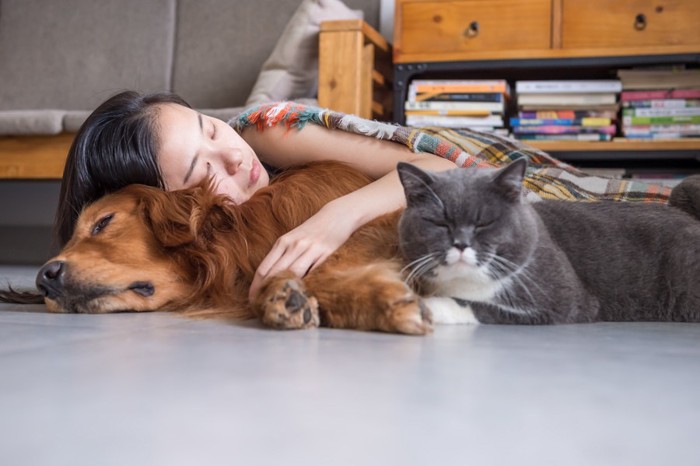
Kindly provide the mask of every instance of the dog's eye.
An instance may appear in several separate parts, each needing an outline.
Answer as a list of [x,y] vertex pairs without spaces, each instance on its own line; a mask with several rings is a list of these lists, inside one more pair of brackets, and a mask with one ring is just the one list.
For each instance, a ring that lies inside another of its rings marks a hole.
[[96,235],[101,231],[109,224],[112,219],[114,215],[113,214],[109,214],[100,219],[95,225],[92,230],[92,236]]

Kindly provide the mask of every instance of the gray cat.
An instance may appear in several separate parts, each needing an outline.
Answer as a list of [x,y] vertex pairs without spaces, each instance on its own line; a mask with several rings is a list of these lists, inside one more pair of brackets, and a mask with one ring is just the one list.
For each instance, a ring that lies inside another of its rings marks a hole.
[[529,204],[523,200],[522,185],[527,163],[523,158],[499,170],[477,169],[458,169],[440,173],[429,173],[405,163],[399,164],[398,170],[407,198],[407,207],[399,223],[400,249],[408,263],[409,277],[427,298],[435,322],[522,324],[544,324],[606,321],[700,321],[700,222],[697,217],[700,183],[697,178],[682,183],[674,191],[672,203],[682,208],[640,203],[543,201]]

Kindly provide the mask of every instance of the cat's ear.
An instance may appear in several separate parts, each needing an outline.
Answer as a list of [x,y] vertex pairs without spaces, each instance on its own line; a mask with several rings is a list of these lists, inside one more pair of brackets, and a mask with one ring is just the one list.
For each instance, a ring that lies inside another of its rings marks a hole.
[[495,173],[493,180],[494,185],[498,188],[500,193],[504,195],[508,200],[517,201],[521,199],[522,187],[522,183],[525,175],[527,164],[527,160],[523,158],[516,160]]
[[429,173],[411,164],[404,162],[398,162],[397,169],[401,183],[402,183],[408,204],[416,202],[423,202],[427,199],[433,199],[435,195],[431,187],[434,180],[433,176]]

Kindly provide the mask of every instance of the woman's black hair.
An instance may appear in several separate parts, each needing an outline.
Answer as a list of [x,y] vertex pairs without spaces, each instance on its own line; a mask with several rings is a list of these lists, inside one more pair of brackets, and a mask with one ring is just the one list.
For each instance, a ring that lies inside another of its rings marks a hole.
[[106,194],[120,189],[130,184],[142,184],[164,188],[163,178],[158,165],[156,156],[158,145],[155,111],[158,104],[172,103],[190,107],[183,99],[172,93],[141,94],[131,91],[124,91],[110,98],[93,111],[80,128],[69,151],[64,171],[54,229],[54,245],[61,248],[72,236],[78,215],[85,206]]

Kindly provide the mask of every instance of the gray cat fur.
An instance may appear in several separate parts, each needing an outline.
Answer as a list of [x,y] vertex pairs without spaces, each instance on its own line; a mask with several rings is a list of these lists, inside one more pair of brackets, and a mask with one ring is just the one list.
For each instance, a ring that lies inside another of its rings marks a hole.
[[[479,169],[458,169],[440,173],[429,173],[403,162],[397,167],[407,198],[407,207],[399,222],[400,247],[407,264],[434,251],[439,254],[435,267],[422,275],[419,284],[425,291],[440,289],[434,281],[439,262],[444,264],[446,252],[455,242],[468,244],[477,251],[477,260],[483,260],[484,251],[493,248],[501,256],[519,265],[529,262],[518,280],[508,280],[508,293],[500,292],[485,302],[473,301],[462,296],[451,296],[468,302],[477,320],[483,323],[545,324],[602,321],[700,321],[700,221],[688,213],[696,215],[700,212],[700,177],[691,177],[674,189],[671,204],[685,210],[661,204],[602,202],[543,201],[530,204],[523,201],[522,183],[527,161],[519,160],[499,170]],[[510,273],[501,271],[495,274],[501,277]]]

